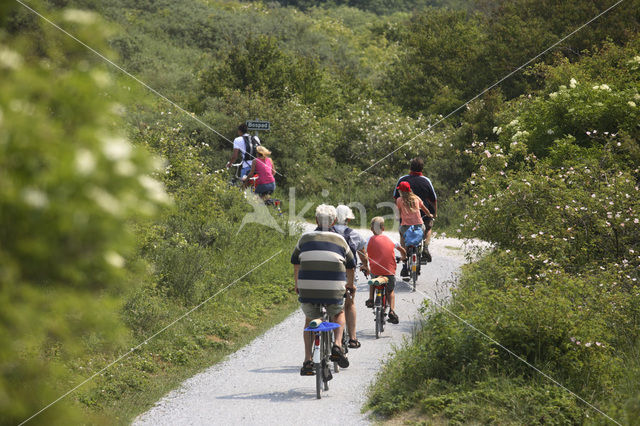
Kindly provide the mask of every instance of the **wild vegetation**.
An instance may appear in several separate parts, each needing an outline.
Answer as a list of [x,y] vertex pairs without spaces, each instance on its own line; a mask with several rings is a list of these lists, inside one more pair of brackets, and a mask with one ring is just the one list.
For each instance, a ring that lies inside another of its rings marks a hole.
[[[115,419],[126,422],[183,379],[238,347],[295,307],[287,258],[295,236],[251,223],[238,231],[249,206],[240,192],[228,189],[225,170],[237,124],[251,117],[271,121],[272,131],[260,134],[280,171],[277,196],[285,200],[295,190],[299,210],[305,201],[362,202],[370,213],[390,213],[382,205],[411,157],[422,154],[439,196],[438,230],[490,241],[494,248],[480,261],[466,267],[446,308],[620,421],[638,419],[638,279],[640,228],[638,220],[640,57],[638,0],[628,0],[445,120],[440,119],[611,5],[605,1],[502,1],[288,2],[273,3],[201,0],[43,0],[28,3],[219,132],[223,138],[99,60],[96,56],[19,5],[0,6],[0,240],[0,278],[2,301],[0,412],[7,423],[18,423],[147,338],[152,340],[34,420],[42,422]],[[606,419],[437,306],[426,305],[424,325],[412,344],[398,351],[372,389],[369,407],[386,416],[410,409],[425,421],[524,423],[602,423]],[[206,304],[163,333],[162,329],[206,300]],[[255,272],[244,275],[273,255],[277,256]]]

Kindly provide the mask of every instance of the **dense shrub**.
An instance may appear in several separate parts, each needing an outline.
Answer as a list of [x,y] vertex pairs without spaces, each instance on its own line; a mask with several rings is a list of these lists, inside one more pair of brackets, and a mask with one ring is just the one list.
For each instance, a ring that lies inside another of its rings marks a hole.
[[[493,250],[478,262],[465,267],[449,302],[445,307],[428,306],[423,326],[417,337],[391,360],[371,393],[370,406],[384,415],[415,407],[430,416],[443,416],[454,423],[482,419],[488,422],[509,423],[516,412],[528,423],[600,423],[604,418],[556,388],[552,397],[547,393],[551,383],[534,370],[533,366],[618,419],[631,425],[637,421],[637,386],[628,382],[637,376],[637,349],[640,339],[640,294],[638,284],[640,265],[640,211],[637,110],[638,83],[640,79],[634,40],[626,47],[607,47],[597,56],[578,64],[561,63],[557,68],[541,67],[551,78],[548,88],[533,95],[512,100],[496,115],[493,134],[478,138],[463,152],[475,160],[475,168],[462,191],[470,198],[460,230],[463,234],[490,242]],[[513,386],[528,388],[529,394],[543,396],[531,400],[513,391]],[[506,384],[508,390],[490,391],[496,383]],[[563,84],[558,76],[569,77]]]
[[[124,289],[136,283],[135,262],[124,260],[134,251],[133,234],[127,222],[154,214],[170,200],[160,182],[150,176],[156,167],[154,158],[144,149],[131,144],[122,130],[121,106],[114,99],[124,102],[128,97],[122,87],[94,58],[87,59],[83,48],[56,31],[27,16],[11,18],[25,21],[24,31],[14,36],[0,30],[0,250],[0,282],[2,306],[0,333],[0,412],[4,423],[19,423],[57,397],[60,383],[70,384],[76,376],[61,366],[85,352],[87,345],[108,354],[122,345],[128,335],[118,316]],[[106,29],[95,14],[68,9],[53,16],[104,51]],[[63,413],[69,419],[76,419],[77,411],[62,403],[45,412],[39,420],[51,424]]]

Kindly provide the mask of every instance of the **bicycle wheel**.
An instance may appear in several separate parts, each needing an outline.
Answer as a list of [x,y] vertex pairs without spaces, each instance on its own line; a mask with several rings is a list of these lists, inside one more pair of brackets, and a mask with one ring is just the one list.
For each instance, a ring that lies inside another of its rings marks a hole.
[[324,387],[324,391],[329,391],[328,383],[328,379],[330,375],[330,369],[329,365],[331,352],[331,344],[333,332],[329,331],[330,332],[323,332],[322,335],[323,350],[322,353],[322,371],[323,369],[322,379]]
[[323,384],[323,373],[322,362],[315,364],[316,386],[316,397],[317,399],[321,399],[321,392]]
[[380,306],[375,307],[375,334],[377,340],[379,336],[379,335],[382,331],[382,310]]
[[416,290],[417,277],[418,277],[417,267],[416,266],[416,271],[413,271],[412,274],[412,291],[415,292]]

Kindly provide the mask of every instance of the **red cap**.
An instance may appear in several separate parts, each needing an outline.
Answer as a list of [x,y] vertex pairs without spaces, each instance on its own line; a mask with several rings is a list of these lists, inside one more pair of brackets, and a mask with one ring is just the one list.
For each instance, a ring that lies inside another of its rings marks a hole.
[[404,181],[398,185],[397,189],[402,192],[410,192],[411,190],[410,184],[408,182]]

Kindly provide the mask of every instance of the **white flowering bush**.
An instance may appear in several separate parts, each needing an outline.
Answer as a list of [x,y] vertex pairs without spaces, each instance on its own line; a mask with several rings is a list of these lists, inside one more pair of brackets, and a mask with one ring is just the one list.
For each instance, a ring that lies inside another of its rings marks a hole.
[[[477,138],[462,152],[475,166],[461,192],[469,198],[459,234],[490,242],[494,249],[481,259],[465,268],[447,308],[575,393],[584,396],[618,420],[632,424],[638,417],[637,387],[627,385],[629,378],[638,378],[637,347],[640,337],[640,165],[637,103],[639,78],[635,48],[613,49],[579,64],[564,64],[548,70],[549,89],[508,102],[497,115],[489,137]],[[556,396],[534,370],[438,307],[425,307],[426,323],[414,342],[395,357],[371,393],[372,408],[388,414],[407,407],[417,407],[426,413],[462,421],[476,418],[474,408],[490,422],[498,418],[510,419],[514,406],[526,407],[525,422],[536,423],[553,411],[553,422],[584,423],[588,412],[574,400]],[[510,385],[522,390],[527,396],[508,396]]]
[[[82,352],[88,342],[108,353],[121,345],[126,334],[119,317],[119,302],[122,290],[136,283],[128,258],[134,249],[129,223],[132,218],[150,216],[170,202],[162,184],[151,176],[156,171],[154,158],[144,150],[131,144],[122,131],[122,120],[115,107],[115,98],[124,99],[122,85],[82,47],[39,21],[37,17],[20,15],[22,32],[18,35],[0,32],[0,283],[2,319],[0,329],[0,388],[4,389],[0,404],[3,422],[19,423],[60,395],[60,383],[70,386],[81,372],[64,372],[65,380],[60,382],[62,364]],[[66,9],[52,17],[74,27],[89,42],[105,52],[104,30],[94,13]],[[69,422],[76,422],[66,400],[41,414],[39,421],[52,424],[63,412]]]

